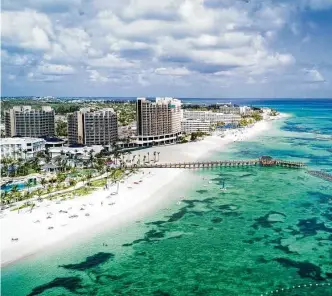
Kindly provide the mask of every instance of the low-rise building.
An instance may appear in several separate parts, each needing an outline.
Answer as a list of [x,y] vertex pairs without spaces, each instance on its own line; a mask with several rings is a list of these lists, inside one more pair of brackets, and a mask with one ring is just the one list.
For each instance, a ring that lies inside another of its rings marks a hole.
[[209,133],[211,129],[211,126],[210,121],[197,120],[193,119],[183,119],[181,122],[181,130],[182,132],[187,134],[200,131],[202,132]]
[[67,142],[67,140],[66,139],[56,138],[45,138],[46,144],[45,142],[45,146],[46,148],[59,147],[64,147],[64,146]]
[[1,151],[1,158],[6,157],[17,159],[21,158],[26,159],[33,157],[40,151],[45,151],[45,140],[37,138],[3,138],[0,143]]
[[208,121],[211,123],[215,123],[222,122],[226,125],[231,124],[237,124],[241,119],[241,115],[237,114],[226,114],[217,112],[207,111],[190,111],[184,110],[183,113],[183,119],[190,119],[195,120]]
[[55,147],[49,148],[48,152],[52,159],[53,158],[54,158],[62,155],[70,158],[79,157],[89,157],[91,153],[94,155],[100,152],[103,148],[103,146],[99,145],[91,145],[93,146],[75,147]]

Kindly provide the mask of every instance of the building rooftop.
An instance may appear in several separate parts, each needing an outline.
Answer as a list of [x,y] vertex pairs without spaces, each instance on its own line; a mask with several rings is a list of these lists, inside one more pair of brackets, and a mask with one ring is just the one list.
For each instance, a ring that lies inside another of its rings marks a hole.
[[24,143],[37,142],[44,141],[43,139],[39,138],[22,137],[18,137],[16,138],[2,138],[1,140],[1,144],[20,144]]

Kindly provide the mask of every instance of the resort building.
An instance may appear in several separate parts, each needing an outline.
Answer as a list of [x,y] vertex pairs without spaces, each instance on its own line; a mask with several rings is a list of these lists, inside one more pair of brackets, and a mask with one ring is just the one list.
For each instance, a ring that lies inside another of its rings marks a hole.
[[181,122],[181,129],[182,133],[190,134],[191,133],[199,131],[207,133],[209,133],[211,129],[211,126],[210,121],[205,121],[197,119],[183,119]]
[[145,146],[165,144],[175,143],[181,134],[181,101],[177,99],[164,97],[166,98],[156,98],[155,101],[151,101],[144,98],[137,98],[136,108],[137,130],[136,144],[139,146]]
[[67,139],[55,138],[44,138],[45,142],[46,142],[45,144],[45,148],[60,147],[64,147],[67,143]]
[[68,141],[69,145],[76,145],[78,144],[90,146],[93,145],[107,145],[116,141],[118,137],[118,131],[117,116],[113,109],[109,108],[102,109],[98,110],[92,110],[89,108],[82,108],[80,110],[68,115]]
[[209,111],[190,111],[184,110],[183,113],[183,118],[186,119],[199,120],[203,121],[207,121],[211,123],[215,123],[222,122],[226,125],[231,124],[236,124],[241,120],[241,116],[238,114],[227,114]]
[[223,104],[218,107],[218,109],[219,113],[228,114],[232,114],[245,115],[250,114],[251,110],[251,108],[247,106],[244,106],[234,105],[231,103],[226,103],[228,104]]
[[55,113],[53,109],[48,106],[43,106],[40,110],[30,108],[32,106],[16,106],[11,109],[5,112],[5,131],[7,137],[33,137],[37,138],[48,137],[53,137],[55,134]]
[[40,151],[45,150],[45,140],[36,138],[3,138],[0,143],[1,151],[1,158],[8,157],[16,159],[23,158],[21,159],[26,159],[34,157]]
[[61,156],[66,156],[70,159],[71,158],[89,158],[91,154],[94,155],[98,153],[103,150],[103,146],[99,145],[92,145],[94,146],[74,147],[57,147],[49,148],[48,152],[49,152],[50,157],[53,158]]

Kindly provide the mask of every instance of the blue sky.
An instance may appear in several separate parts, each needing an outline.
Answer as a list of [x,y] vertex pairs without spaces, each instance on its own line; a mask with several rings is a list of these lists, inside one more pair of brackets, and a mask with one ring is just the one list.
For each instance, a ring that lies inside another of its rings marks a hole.
[[36,95],[43,96],[152,96],[250,98],[323,98],[332,97],[332,0],[166,0],[162,1],[142,0],[56,0],[2,0],[2,64],[2,96]]

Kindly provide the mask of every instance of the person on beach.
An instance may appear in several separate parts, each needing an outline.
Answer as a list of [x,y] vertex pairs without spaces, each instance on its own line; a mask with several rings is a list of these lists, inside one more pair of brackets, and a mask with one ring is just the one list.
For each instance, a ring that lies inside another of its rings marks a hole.
[[103,202],[101,202],[101,206],[103,206]]

